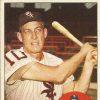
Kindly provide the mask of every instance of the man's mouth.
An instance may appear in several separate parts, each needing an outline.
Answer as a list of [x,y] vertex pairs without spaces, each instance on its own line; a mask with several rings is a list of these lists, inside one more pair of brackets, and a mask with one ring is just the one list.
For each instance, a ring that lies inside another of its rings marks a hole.
[[38,45],[40,43],[36,42],[32,42],[31,45]]

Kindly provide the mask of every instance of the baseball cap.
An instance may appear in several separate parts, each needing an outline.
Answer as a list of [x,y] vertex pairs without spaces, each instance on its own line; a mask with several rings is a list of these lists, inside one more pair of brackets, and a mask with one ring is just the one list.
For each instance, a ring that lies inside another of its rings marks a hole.
[[27,22],[36,21],[43,21],[43,19],[39,12],[25,11],[27,12],[25,12],[21,14],[20,15],[18,20],[19,26],[19,27],[27,23]]

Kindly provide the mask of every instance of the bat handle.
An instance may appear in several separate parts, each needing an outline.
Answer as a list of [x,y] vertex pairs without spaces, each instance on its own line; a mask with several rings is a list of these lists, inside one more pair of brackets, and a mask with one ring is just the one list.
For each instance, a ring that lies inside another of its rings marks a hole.
[[83,45],[83,43],[79,41],[77,41],[76,44],[78,44],[81,48]]

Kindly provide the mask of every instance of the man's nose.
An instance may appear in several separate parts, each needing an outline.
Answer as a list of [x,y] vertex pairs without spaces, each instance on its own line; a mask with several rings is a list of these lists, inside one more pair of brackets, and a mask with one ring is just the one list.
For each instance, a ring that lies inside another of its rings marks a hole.
[[37,34],[34,32],[32,35],[32,39],[36,39],[37,38]]

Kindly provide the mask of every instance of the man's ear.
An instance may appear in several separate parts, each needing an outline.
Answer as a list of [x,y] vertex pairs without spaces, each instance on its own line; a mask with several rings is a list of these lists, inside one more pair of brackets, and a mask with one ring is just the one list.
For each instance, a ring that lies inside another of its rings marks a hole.
[[22,36],[20,32],[17,32],[17,38],[18,38],[21,43],[22,41]]
[[46,38],[48,34],[48,32],[47,28],[44,28],[44,37]]

